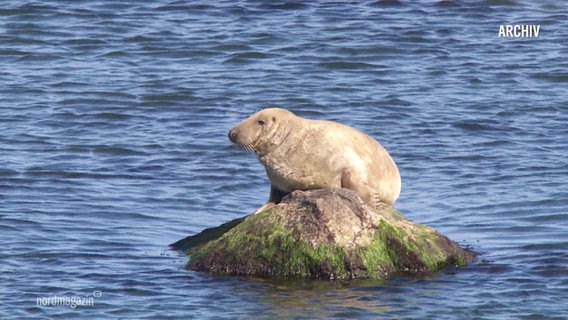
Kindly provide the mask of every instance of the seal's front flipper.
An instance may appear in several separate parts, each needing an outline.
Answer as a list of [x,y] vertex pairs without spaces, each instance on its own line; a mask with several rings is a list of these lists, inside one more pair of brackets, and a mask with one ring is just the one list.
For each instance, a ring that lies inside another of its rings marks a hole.
[[267,203],[255,210],[253,214],[251,215],[255,215],[272,207],[281,202],[282,198],[287,194],[271,186],[269,199]]
[[269,209],[276,205],[272,202],[267,202],[267,203],[263,205],[257,209],[251,214],[254,215],[255,215],[259,213]]

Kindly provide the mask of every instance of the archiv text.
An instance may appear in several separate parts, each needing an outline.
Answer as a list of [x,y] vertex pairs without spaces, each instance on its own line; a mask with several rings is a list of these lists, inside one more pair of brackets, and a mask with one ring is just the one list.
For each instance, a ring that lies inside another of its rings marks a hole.
[[509,38],[515,37],[513,38],[535,38],[539,36],[540,29],[540,25],[500,25],[498,37],[502,37]]

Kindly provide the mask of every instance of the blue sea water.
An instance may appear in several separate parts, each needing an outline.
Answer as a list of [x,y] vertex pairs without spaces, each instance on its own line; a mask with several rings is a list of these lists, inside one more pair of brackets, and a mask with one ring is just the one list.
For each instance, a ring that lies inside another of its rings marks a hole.
[[[459,319],[567,319],[568,307],[568,5],[561,1],[488,0],[484,1],[414,1],[392,0],[351,2],[310,1],[10,1],[0,2],[0,318],[5,319],[260,319],[264,318]],[[417,277],[403,277],[382,281],[305,281],[277,282],[238,278],[220,278],[185,270],[186,257],[168,248],[168,243],[249,213],[266,200],[269,186],[261,165],[250,154],[230,144],[226,134],[232,126],[255,111],[269,105],[283,106],[306,118],[340,121],[372,135],[388,149],[400,168],[404,189],[395,207],[412,220],[432,226],[450,238],[481,253],[478,261],[469,266]],[[541,25],[538,38],[499,38],[500,25]]]

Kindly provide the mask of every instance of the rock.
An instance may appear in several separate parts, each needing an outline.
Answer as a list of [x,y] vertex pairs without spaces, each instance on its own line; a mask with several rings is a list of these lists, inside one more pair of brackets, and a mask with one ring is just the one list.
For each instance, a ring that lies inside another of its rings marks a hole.
[[475,260],[476,254],[472,251],[465,249],[429,227],[408,220],[392,206],[384,204],[375,210],[363,203],[355,193],[347,189],[318,189],[306,191],[294,191],[275,206],[258,214],[233,220],[218,227],[208,229],[174,243],[172,247],[186,252],[191,258],[187,266],[188,269],[224,275],[287,278],[342,279],[353,278],[385,278],[396,274],[407,273],[432,272],[448,266],[462,266]]

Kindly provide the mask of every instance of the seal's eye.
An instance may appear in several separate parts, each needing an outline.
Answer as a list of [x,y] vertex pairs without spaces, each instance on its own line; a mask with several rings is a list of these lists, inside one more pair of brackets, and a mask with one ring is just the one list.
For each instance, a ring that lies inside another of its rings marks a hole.
[[258,120],[257,123],[262,126],[266,123],[265,122],[264,120]]

